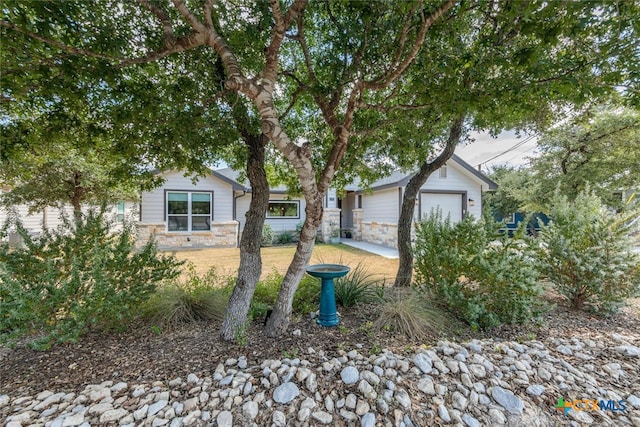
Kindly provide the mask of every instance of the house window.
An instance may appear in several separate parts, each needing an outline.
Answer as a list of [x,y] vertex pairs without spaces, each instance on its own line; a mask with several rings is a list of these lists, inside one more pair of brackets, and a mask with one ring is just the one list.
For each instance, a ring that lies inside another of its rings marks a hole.
[[196,192],[167,192],[167,223],[168,231],[207,231],[211,229],[212,209],[212,193]]
[[125,201],[121,201],[117,203],[116,208],[116,221],[120,223],[124,222],[125,212]]
[[362,209],[362,195],[357,195],[357,207],[358,209]]
[[442,178],[446,178],[447,176],[447,166],[445,163],[439,170],[439,177]]
[[267,213],[267,218],[299,218],[299,201],[270,201]]

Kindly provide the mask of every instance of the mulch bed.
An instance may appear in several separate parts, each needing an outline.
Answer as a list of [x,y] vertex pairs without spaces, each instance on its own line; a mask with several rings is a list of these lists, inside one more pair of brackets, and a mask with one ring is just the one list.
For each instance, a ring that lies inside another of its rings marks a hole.
[[[433,344],[443,337],[433,333],[427,342],[418,343],[386,331],[374,331],[371,327],[375,306],[358,306],[350,309],[341,309],[341,325],[334,328],[324,328],[307,318],[294,320],[285,336],[275,339],[264,337],[262,322],[256,322],[248,329],[246,346],[222,341],[218,335],[218,325],[201,322],[183,325],[173,331],[160,334],[153,332],[151,326],[140,323],[133,326],[126,332],[117,334],[91,333],[83,337],[78,343],[59,345],[47,351],[38,352],[20,344],[12,349],[0,346],[0,394],[31,395],[43,390],[78,391],[87,385],[107,381],[135,383],[140,382],[167,381],[193,373],[201,377],[211,375],[220,362],[243,355],[248,359],[249,365],[260,364],[263,360],[300,357],[312,361],[325,355],[330,358],[342,350],[350,351],[360,346],[360,353],[367,354],[385,348],[399,354],[414,353],[422,344]],[[552,337],[565,338],[575,336],[595,338],[613,333],[631,334],[640,340],[640,299],[636,299],[618,315],[607,318],[571,311],[558,300],[559,304],[546,314],[543,322],[517,326],[506,326],[486,332],[459,331],[457,335],[444,338],[459,341],[488,338],[524,341],[533,339],[542,340]],[[292,334],[296,330],[300,330],[299,336]]]

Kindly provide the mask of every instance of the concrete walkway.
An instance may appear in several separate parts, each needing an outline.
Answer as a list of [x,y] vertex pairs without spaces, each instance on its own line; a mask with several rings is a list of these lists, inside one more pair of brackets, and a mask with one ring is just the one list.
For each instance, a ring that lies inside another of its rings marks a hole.
[[379,245],[364,242],[360,241],[356,241],[352,239],[341,239],[341,243],[346,245],[366,251],[386,258],[393,259],[398,259],[399,257],[397,249],[387,247]]

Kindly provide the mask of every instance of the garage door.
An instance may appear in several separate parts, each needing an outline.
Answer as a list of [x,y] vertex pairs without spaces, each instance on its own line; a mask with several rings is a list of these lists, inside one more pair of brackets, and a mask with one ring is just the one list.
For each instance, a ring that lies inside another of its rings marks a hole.
[[462,220],[463,215],[462,208],[462,194],[423,193],[422,192],[420,197],[421,209],[421,214],[423,218],[429,215],[433,209],[433,211],[440,209],[443,218],[449,216],[451,223],[456,223]]

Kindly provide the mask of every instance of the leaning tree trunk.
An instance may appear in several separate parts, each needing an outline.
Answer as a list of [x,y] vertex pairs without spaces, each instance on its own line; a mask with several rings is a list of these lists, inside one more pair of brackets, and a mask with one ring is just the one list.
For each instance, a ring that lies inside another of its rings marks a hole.
[[265,330],[265,335],[272,337],[276,337],[282,335],[288,327],[290,322],[290,314],[292,310],[293,298],[298,285],[304,274],[312,254],[317,233],[317,228],[322,218],[323,213],[322,194],[314,199],[307,199],[307,204],[305,210],[306,217],[292,262],[290,264],[284,279],[273,311],[267,322]]
[[260,246],[263,226],[269,201],[269,186],[264,166],[265,158],[265,147],[267,140],[263,135],[245,137],[245,141],[248,145],[249,155],[247,162],[247,174],[252,190],[252,194],[249,209],[246,214],[246,220],[240,243],[240,263],[238,271],[238,277],[227,307],[221,330],[221,337],[226,340],[234,340],[246,324],[250,304],[262,271],[262,264]]
[[413,253],[411,243],[411,228],[414,216],[416,198],[420,189],[424,184],[433,172],[441,167],[451,158],[454,153],[455,147],[459,141],[462,131],[463,117],[458,117],[450,129],[450,133],[443,151],[437,158],[430,162],[423,163],[420,169],[409,181],[404,192],[398,226],[398,232],[397,236],[398,240],[399,264],[394,285],[394,287],[407,287],[411,285],[413,270]]

